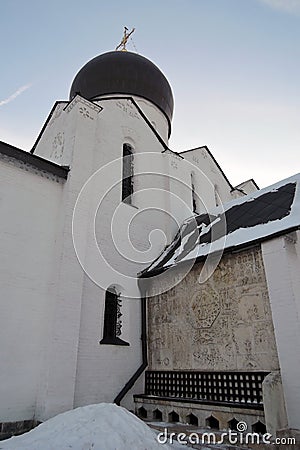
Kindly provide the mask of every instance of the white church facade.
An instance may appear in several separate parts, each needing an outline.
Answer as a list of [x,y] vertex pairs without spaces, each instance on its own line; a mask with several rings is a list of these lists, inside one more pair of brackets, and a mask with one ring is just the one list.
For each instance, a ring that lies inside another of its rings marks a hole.
[[[1,313],[0,430],[4,436],[15,426],[21,428],[75,407],[102,402],[115,402],[153,419],[153,411],[160,411],[165,421],[173,411],[183,423],[192,413],[203,426],[211,416],[224,428],[235,416],[232,407],[251,425],[259,421],[275,434],[280,428],[300,430],[300,359],[291,346],[300,344],[299,175],[260,192],[253,179],[234,188],[206,146],[176,154],[168,148],[173,110],[173,95],[167,79],[153,63],[138,54],[114,51],[103,54],[88,62],[75,77],[68,101],[60,101],[55,104],[30,153],[0,141],[1,225]],[[205,398],[194,390],[183,392],[155,392],[153,379],[160,374],[170,374],[170,383],[177,383],[173,374],[193,373],[199,387],[206,372],[223,378],[218,390],[224,389],[225,373],[254,376],[260,393],[251,394],[250,408],[245,412],[240,384],[238,398],[218,391],[219,398]],[[255,208],[249,217],[249,204]],[[249,410],[255,411],[253,422]]]

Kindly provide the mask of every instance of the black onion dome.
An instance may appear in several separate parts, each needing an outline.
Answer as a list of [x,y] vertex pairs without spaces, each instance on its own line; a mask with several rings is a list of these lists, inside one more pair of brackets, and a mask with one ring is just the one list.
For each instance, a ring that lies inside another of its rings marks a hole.
[[112,51],[96,57],[83,66],[76,76],[72,84],[70,92],[70,100],[78,94],[89,100],[94,99],[102,95],[113,94],[124,94],[135,95],[146,99],[153,103],[164,113],[168,120],[170,128],[173,112],[173,108],[174,102],[171,88],[166,78],[157,66],[144,57],[132,52],[116,51]]

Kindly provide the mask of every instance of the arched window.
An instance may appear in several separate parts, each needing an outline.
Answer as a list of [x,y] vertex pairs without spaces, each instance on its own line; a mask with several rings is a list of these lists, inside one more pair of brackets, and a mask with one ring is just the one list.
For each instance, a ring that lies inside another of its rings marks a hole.
[[133,184],[133,177],[134,173],[133,166],[133,150],[130,144],[125,143],[123,146],[123,163],[122,186],[122,201],[128,204],[132,204]]
[[193,213],[198,214],[197,209],[197,196],[195,190],[194,176],[192,172],[191,175],[191,185],[192,203],[192,209]]
[[115,288],[111,287],[106,291],[105,298],[104,322],[103,333],[103,337],[99,344],[124,345],[130,345],[126,342],[120,338],[122,326],[121,315],[122,317],[121,308],[121,302],[120,295],[116,292]]
[[216,206],[219,206],[221,203],[221,201],[217,185],[214,186],[215,202]]

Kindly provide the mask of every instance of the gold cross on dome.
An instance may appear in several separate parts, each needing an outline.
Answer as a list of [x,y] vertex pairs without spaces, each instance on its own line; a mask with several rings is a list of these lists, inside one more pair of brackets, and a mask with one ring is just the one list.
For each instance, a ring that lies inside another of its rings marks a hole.
[[124,34],[122,39],[120,43],[116,48],[115,50],[118,51],[118,50],[123,51],[127,51],[126,46],[127,43],[129,38],[131,35],[135,30],[135,28],[133,28],[129,33],[127,27],[124,27]]

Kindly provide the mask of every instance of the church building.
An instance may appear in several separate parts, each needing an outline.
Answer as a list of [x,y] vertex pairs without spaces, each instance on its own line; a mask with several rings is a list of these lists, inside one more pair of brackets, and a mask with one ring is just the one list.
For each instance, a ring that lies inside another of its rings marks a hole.
[[238,420],[244,420],[250,429],[276,434],[279,430],[300,430],[300,355],[295,350],[300,342],[300,248],[299,239],[300,211],[299,174],[260,191],[252,179],[234,187],[206,146],[176,153],[169,149],[174,100],[170,84],[159,68],[143,56],[128,51],[110,51],[89,61],[75,76],[68,99],[55,103],[31,151],[27,152],[0,141],[1,262],[0,437],[24,430],[59,413],[81,406],[103,402],[114,402],[135,411],[141,418],[188,423],[222,429],[234,428]]

